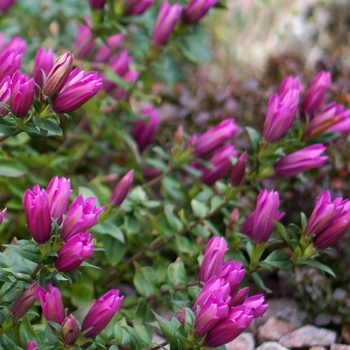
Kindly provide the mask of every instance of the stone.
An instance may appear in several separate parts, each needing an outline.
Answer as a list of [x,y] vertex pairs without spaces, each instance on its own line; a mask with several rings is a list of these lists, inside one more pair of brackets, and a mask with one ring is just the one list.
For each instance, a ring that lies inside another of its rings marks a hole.
[[350,345],[338,344],[332,344],[330,350],[350,350]]
[[267,342],[259,346],[256,350],[291,350],[281,345],[280,343],[276,342]]
[[312,346],[312,347],[308,349],[310,350],[327,350],[325,347],[321,346]]
[[257,334],[257,339],[259,344],[261,344],[267,341],[279,341],[280,338],[285,335],[290,333],[296,329],[294,326],[286,322],[279,320],[274,317],[270,317],[264,325],[259,327]]
[[232,342],[225,344],[226,349],[229,350],[243,350],[241,349],[248,350],[254,350],[255,348],[255,341],[252,333],[248,332],[243,332],[245,333],[242,333],[235,339]]
[[282,337],[279,341],[283,346],[291,348],[299,348],[315,346],[329,346],[335,343],[336,337],[337,336],[336,332],[327,329],[316,327],[312,325],[306,325]]

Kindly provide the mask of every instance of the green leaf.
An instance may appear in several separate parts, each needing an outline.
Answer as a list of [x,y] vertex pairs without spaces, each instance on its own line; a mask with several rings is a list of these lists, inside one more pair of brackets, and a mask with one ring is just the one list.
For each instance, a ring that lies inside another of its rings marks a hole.
[[148,345],[146,346],[151,346],[151,339],[150,335],[147,330],[144,324],[140,323],[135,320],[132,320],[132,324],[135,331],[144,344]]
[[257,153],[259,149],[259,145],[261,140],[261,136],[259,132],[252,128],[247,126],[245,129],[246,129],[252,148],[253,149],[255,153]]
[[337,277],[336,276],[332,270],[326,265],[316,260],[308,259],[298,259],[297,264],[300,265],[307,265],[315,267],[320,270],[327,273],[332,276],[335,277]]
[[181,254],[182,253],[186,254],[190,256],[191,256],[195,253],[194,248],[192,242],[186,236],[176,235],[175,239],[177,248]]
[[289,243],[290,239],[288,234],[284,226],[284,225],[277,221],[273,219],[270,219],[279,232],[286,243]]
[[24,316],[20,324],[20,333],[19,331],[20,339],[22,344],[29,344],[27,343],[31,340],[35,340],[37,342],[39,342],[36,331],[33,328],[27,316]]
[[21,132],[17,127],[15,123],[15,120],[3,119],[5,118],[0,117],[0,133],[6,135],[10,136],[14,136],[20,133]]
[[93,231],[99,234],[104,235],[102,234],[107,234],[116,239],[120,242],[124,244],[125,242],[125,238],[123,233],[119,228],[117,225],[110,221],[105,221],[101,223],[99,223],[92,228]]
[[36,263],[40,263],[43,262],[43,257],[41,254],[40,249],[40,245],[34,242],[25,240],[20,240],[13,244],[4,244],[3,246],[19,255],[24,258],[28,260],[32,261]]
[[48,131],[47,132],[46,136],[60,136],[63,134],[62,130],[58,125],[51,121],[46,119],[41,119],[34,116],[33,120],[33,124],[42,130]]
[[143,271],[139,264],[136,264],[136,270],[134,276],[134,285],[139,294],[146,297],[151,295],[155,293],[155,289],[154,289],[152,284],[149,280],[145,278]]
[[263,261],[274,267],[276,267],[283,270],[289,271],[292,269],[292,265],[290,261],[290,256],[283,252],[279,250],[276,250],[269,254],[268,257]]
[[0,176],[11,177],[16,178],[20,176],[23,176],[25,173],[22,171],[13,167],[2,165],[0,167]]
[[173,211],[175,207],[174,205],[170,204],[166,204],[164,207],[164,212],[168,222],[171,228],[176,231],[180,231],[183,227],[183,225],[180,219],[175,215],[174,215]]
[[172,340],[177,338],[177,336],[180,332],[178,331],[181,325],[178,321],[178,326],[177,326],[172,322],[167,320],[161,316],[153,312],[154,316],[155,316],[157,321],[164,336],[167,340],[172,341]]
[[268,288],[265,285],[262,279],[258,273],[257,272],[253,272],[251,275],[252,278],[254,282],[257,286],[263,290],[268,293],[269,293],[273,292]]
[[108,262],[113,266],[120,262],[126,252],[128,247],[127,243],[123,243],[119,240],[115,238],[110,235],[106,235],[104,234],[99,237],[101,237],[102,245],[105,250],[104,253]]
[[191,207],[194,214],[197,218],[201,218],[208,214],[209,210],[208,206],[205,204],[196,200],[197,199],[192,199],[191,203]]
[[167,274],[169,282],[172,286],[186,285],[186,271],[183,263],[181,260],[177,259],[175,262],[170,264],[167,270]]
[[304,231],[307,224],[307,218],[305,214],[306,213],[301,212],[300,214],[301,220],[301,226],[303,231]]

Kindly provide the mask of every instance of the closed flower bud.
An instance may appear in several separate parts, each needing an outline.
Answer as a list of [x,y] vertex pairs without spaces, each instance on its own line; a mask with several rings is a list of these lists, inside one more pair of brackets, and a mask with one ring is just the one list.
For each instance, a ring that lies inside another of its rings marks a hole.
[[33,73],[32,75],[34,79],[36,84],[37,84],[42,88],[44,84],[44,80],[49,73],[53,66],[54,62],[54,54],[51,48],[46,53],[45,49],[42,48],[37,51],[34,61]]
[[232,260],[231,260],[223,264],[223,265],[217,275],[217,277],[222,279],[225,284],[228,283],[230,287],[230,295],[233,295],[241,281],[242,281],[245,274],[245,269],[241,266],[243,266],[241,262],[237,262],[237,263]]
[[50,216],[55,219],[56,219],[58,224],[60,225],[62,221],[62,215],[65,213],[70,194],[72,191],[70,185],[70,180],[63,177],[59,179],[56,175],[50,182],[47,187],[46,191],[48,195],[50,210]]
[[237,158],[238,154],[233,145],[226,145],[217,151],[213,157],[208,162],[213,165],[214,169],[205,168],[201,177],[199,180],[209,186],[213,185],[217,181],[225,176],[232,165],[231,158]]
[[242,227],[241,232],[250,236],[253,241],[258,244],[265,242],[267,242],[274,228],[274,226],[270,219],[278,221],[283,217],[285,213],[277,212],[280,204],[278,192],[270,191],[269,193],[266,189],[262,190],[257,197],[256,208],[246,219]]
[[7,210],[7,208],[4,208],[0,213],[0,226],[2,224],[5,214]]
[[127,5],[125,13],[127,15],[139,15],[143,13],[147,8],[153,4],[155,0],[129,0],[127,3]]
[[127,174],[123,176],[123,177],[116,186],[109,201],[109,205],[117,206],[121,205],[127,195],[133,181],[134,171],[135,170],[130,170]]
[[245,300],[242,304],[250,309],[249,313],[254,316],[254,318],[263,316],[263,315],[266,311],[268,307],[268,305],[267,304],[263,304],[265,300],[264,301],[264,297],[262,294],[258,294],[247,298]]
[[68,50],[58,58],[49,72],[46,80],[43,86],[43,93],[49,97],[53,100],[57,95],[65,84],[72,70],[73,62],[74,59],[72,54]]
[[301,103],[301,110],[302,116],[308,115],[312,119],[316,113],[320,110],[322,106],[324,101],[325,95],[331,83],[331,75],[329,72],[321,71],[314,79],[308,88],[305,94]]
[[38,243],[42,244],[46,242],[50,239],[51,223],[48,195],[45,190],[41,189],[38,185],[35,185],[32,190],[26,190],[22,202],[24,206],[26,214],[27,225],[32,236],[34,240]]
[[148,108],[143,110],[141,114],[148,117],[148,121],[143,120],[139,120],[136,124],[133,130],[132,135],[134,139],[137,143],[140,151],[141,152],[153,141],[155,134],[158,128],[161,121],[158,110],[152,108]]
[[230,174],[229,181],[232,186],[236,187],[240,185],[243,179],[245,174],[245,170],[247,163],[247,151],[246,151],[242,153],[242,154],[237,160],[237,161],[233,166]]
[[123,34],[117,34],[112,36],[111,36],[106,39],[106,44],[101,45],[101,46],[95,54],[94,57],[94,61],[97,62],[104,62],[104,63],[108,62],[112,55],[113,55],[114,51],[120,44],[123,38]]
[[192,142],[193,146],[193,155],[197,157],[201,157],[207,155],[217,149],[223,146],[226,142],[232,138],[237,131],[238,127],[235,123],[233,119],[226,119],[219,124],[203,134]]
[[12,307],[11,309],[11,313],[16,320],[17,320],[24,316],[30,309],[33,305],[37,298],[36,297],[36,291],[38,287],[38,282],[36,281],[23,292],[15,302]]
[[17,50],[6,49],[0,53],[0,81],[1,81],[5,78],[12,75],[13,73],[21,67],[22,63],[22,61],[23,53],[17,51]]
[[26,350],[39,350],[39,348],[38,348],[36,343],[33,341],[29,341],[26,347]]
[[325,249],[338,241],[350,227],[350,203],[348,199],[344,199],[340,197],[337,198],[333,201],[331,201],[331,196],[329,191],[323,191],[316,199],[316,205],[309,219],[305,228],[305,233],[307,236],[313,234],[315,247],[320,250]]
[[[5,103],[3,104],[8,104],[10,103],[11,89],[11,81],[10,77],[6,77],[1,81],[0,86],[0,102]],[[3,116],[5,116],[9,113],[8,110],[1,106],[0,107],[0,114]]]
[[152,35],[151,42],[155,44],[160,46],[165,45],[172,31],[180,17],[181,16],[182,8],[180,4],[176,3],[172,5],[169,5],[169,2],[166,0],[161,4],[159,11],[154,28]]
[[102,9],[104,6],[106,2],[106,0],[90,0],[90,4],[91,8],[95,10]]
[[74,46],[74,56],[79,59],[85,59],[93,49],[95,44],[93,35],[91,31],[92,24],[91,19],[84,15],[84,19],[87,25],[81,24],[80,25],[78,31],[78,32]]
[[11,9],[11,7],[13,7],[16,1],[17,0],[4,0],[0,1],[0,12],[3,13],[4,13]]
[[73,315],[68,315],[64,320],[61,326],[61,335],[63,340],[66,345],[70,345],[75,343],[78,338],[79,332],[79,325],[76,319]]
[[184,12],[183,16],[184,22],[191,24],[196,22],[206,14],[206,12],[218,2],[218,0],[191,0],[187,6]]
[[64,113],[69,113],[74,111],[80,107],[91,98],[98,93],[101,87],[102,83],[102,78],[99,78],[97,72],[90,72],[86,73],[79,67],[72,71],[58,96],[53,103],[52,108],[57,114]]
[[26,45],[27,47],[26,41],[21,37],[20,37],[14,36],[16,37],[12,37],[6,45],[5,48],[5,50],[13,50],[19,53],[24,54],[26,50]]
[[96,198],[92,197],[88,198],[85,201],[82,196],[83,195],[79,195],[73,202],[70,207],[63,223],[62,230],[60,235],[63,241],[65,242],[76,234],[80,232],[85,232],[89,230],[92,226],[96,225],[98,221],[98,217],[99,213],[103,210],[103,206],[95,208]]
[[298,151],[292,153],[284,157],[275,164],[274,168],[276,176],[286,177],[290,177],[311,169],[319,167],[325,163],[328,158],[327,156],[321,157],[320,155],[327,149],[321,144],[314,144]]
[[79,233],[68,239],[66,243],[58,250],[56,258],[54,264],[57,270],[63,272],[68,272],[72,271],[76,269],[87,259],[93,255],[93,248],[95,244],[95,241],[90,242],[91,238],[91,235],[86,233]]
[[91,328],[84,336],[86,338],[95,338],[108,324],[117,311],[119,310],[121,305],[124,298],[123,296],[119,297],[119,290],[111,290],[98,299],[86,315],[82,324],[81,331],[84,331]]
[[202,282],[206,282],[213,276],[218,275],[222,268],[224,261],[224,257],[225,253],[228,249],[226,241],[223,237],[217,237],[213,236],[209,241],[206,246],[201,266],[199,272],[199,280]]
[[16,71],[12,77],[11,82],[11,89],[10,104],[12,112],[17,118],[24,118],[27,114],[31,106],[33,100],[35,83],[33,78],[29,80],[27,76],[23,74],[18,71]]
[[65,312],[62,298],[60,290],[58,288],[54,287],[50,284],[47,285],[47,290],[39,286],[36,293],[38,299],[39,299],[44,316],[47,321],[52,321],[58,323],[60,326],[65,318]]

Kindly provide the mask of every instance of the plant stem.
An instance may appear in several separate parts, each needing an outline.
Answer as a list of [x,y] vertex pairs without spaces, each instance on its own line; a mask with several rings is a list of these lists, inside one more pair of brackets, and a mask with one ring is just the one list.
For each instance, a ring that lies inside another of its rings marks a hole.
[[8,135],[4,135],[0,137],[0,142],[4,141],[5,140],[11,136]]

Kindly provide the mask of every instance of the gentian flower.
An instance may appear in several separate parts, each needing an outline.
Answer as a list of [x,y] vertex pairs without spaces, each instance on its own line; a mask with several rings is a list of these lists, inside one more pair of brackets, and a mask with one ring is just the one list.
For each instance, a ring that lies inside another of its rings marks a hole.
[[189,24],[197,22],[206,14],[209,9],[215,5],[218,1],[219,0],[190,0],[190,1],[185,10],[183,15],[183,19],[185,23],[189,23]]
[[113,192],[109,201],[109,204],[117,207],[117,206],[121,205],[127,195],[133,181],[134,171],[135,170],[130,170],[127,174],[126,173],[118,183],[113,191]]
[[155,0],[128,0],[127,5],[125,12],[125,14],[130,16],[133,15],[133,16],[142,14],[145,10],[153,4]]
[[117,34],[112,36],[111,36],[106,39],[106,44],[102,44],[101,46],[95,54],[94,57],[94,61],[97,62],[104,62],[104,63],[108,62],[112,55],[113,55],[114,51],[120,44],[123,38],[123,34]]
[[45,49],[42,48],[37,51],[34,61],[33,73],[32,75],[36,83],[37,84],[42,88],[44,84],[44,77],[46,78],[52,68],[54,64],[54,54],[51,48],[46,53]]
[[236,160],[238,161],[234,164],[230,173],[229,181],[232,186],[236,187],[240,185],[244,177],[245,173],[245,169],[247,164],[247,160],[248,156],[247,155],[247,151],[246,151],[241,154],[241,156]]
[[16,320],[20,319],[22,317],[28,312],[35,302],[37,298],[36,297],[36,291],[38,287],[38,282],[36,281],[28,287],[18,298],[13,305],[11,309],[11,313]]
[[91,19],[84,15],[84,19],[87,25],[81,24],[79,26],[78,32],[74,45],[74,54],[76,58],[80,59],[84,59],[87,57],[94,47],[95,43],[93,35],[91,31],[92,24]]
[[[9,76],[7,76],[1,81],[0,86],[0,102],[5,103],[3,104],[8,104],[10,103],[11,89],[11,80]],[[8,110],[1,106],[0,107],[0,113],[2,116],[6,116],[9,113]]]
[[64,320],[61,326],[61,332],[62,338],[65,344],[68,345],[74,344],[78,338],[79,334],[79,325],[76,319],[73,315],[68,315]]

